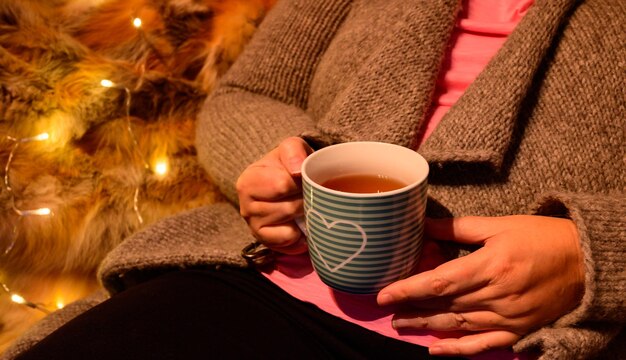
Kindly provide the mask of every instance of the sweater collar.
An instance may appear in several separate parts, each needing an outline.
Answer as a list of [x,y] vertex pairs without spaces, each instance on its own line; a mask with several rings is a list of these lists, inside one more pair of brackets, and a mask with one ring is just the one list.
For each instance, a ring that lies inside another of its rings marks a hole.
[[[416,8],[412,2],[397,0],[397,6],[403,7],[403,15],[388,32],[388,38],[370,57],[362,69],[336,100],[336,105],[317,126],[332,141],[370,140],[395,143],[409,147],[415,147],[416,134],[429,111],[439,70],[460,9],[460,0],[448,0],[422,2],[430,9]],[[447,164],[473,163],[496,172],[506,172],[507,161],[514,153],[519,142],[518,136],[524,127],[524,101],[530,101],[528,96],[543,60],[559,31],[566,14],[573,8],[577,0],[537,0],[487,66],[444,117],[438,127],[419,150],[431,164],[441,167]]]
[[428,111],[441,60],[445,53],[448,39],[452,32],[460,6],[459,0],[424,1],[417,7],[413,1],[399,0],[388,0],[389,14],[394,17],[394,23],[387,29],[376,29],[386,33],[386,38],[370,53],[355,75],[350,78],[343,91],[337,95],[330,110],[317,124],[318,129],[333,142],[366,140],[397,143],[405,146],[414,147],[419,126]]
[[439,126],[419,150],[430,162],[441,167],[447,164],[478,163],[497,173],[506,174],[519,142],[529,115],[528,111],[538,89],[535,76],[542,72],[542,63],[560,31],[567,13],[573,8],[575,0],[537,0],[487,66],[443,118]]

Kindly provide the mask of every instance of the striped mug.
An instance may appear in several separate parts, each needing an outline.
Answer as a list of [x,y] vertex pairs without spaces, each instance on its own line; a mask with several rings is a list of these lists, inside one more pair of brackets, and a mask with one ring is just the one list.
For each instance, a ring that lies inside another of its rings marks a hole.
[[347,142],[326,147],[311,154],[302,165],[305,231],[311,259],[315,270],[323,282],[334,289],[351,293],[364,294],[375,293],[390,283],[408,276],[413,272],[420,256],[427,194],[428,165],[425,159],[415,151],[401,146],[379,142]]

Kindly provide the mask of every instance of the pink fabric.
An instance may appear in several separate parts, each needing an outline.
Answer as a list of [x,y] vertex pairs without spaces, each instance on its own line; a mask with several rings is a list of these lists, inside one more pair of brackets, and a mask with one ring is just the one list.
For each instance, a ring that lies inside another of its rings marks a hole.
[[[531,5],[533,0],[464,0],[463,7],[452,37],[452,45],[437,83],[436,91],[433,101],[433,112],[419,135],[419,144],[426,140],[439,123],[444,115],[460,97],[467,87],[478,75],[501,46]],[[436,333],[432,331],[397,331],[391,327],[392,308],[383,308],[377,305],[374,295],[354,295],[338,292],[331,289],[322,282],[314,271],[308,254],[296,256],[278,256],[276,270],[263,274],[269,279],[294,297],[314,304],[326,312],[386,336],[425,346],[440,338],[458,336],[462,333]],[[423,252],[419,272],[434,267],[444,261],[435,243],[426,242]],[[473,358],[477,359],[517,359],[525,357],[505,351],[493,351]]]
[[[301,255],[279,255],[276,261],[276,269],[263,273],[267,278],[297,299],[311,303],[328,313],[383,335],[419,345],[427,346],[437,339],[462,336],[463,332],[437,332],[425,330],[395,330],[391,325],[391,320],[394,312],[393,307],[379,307],[376,302],[376,295],[355,295],[333,290],[323,283],[313,269],[310,259],[306,253]],[[422,261],[418,271],[422,271],[433,268],[442,262],[443,258],[436,244],[428,241],[423,248],[423,258],[429,261]],[[476,360],[527,360],[531,358],[523,354],[516,354],[506,350],[493,350],[470,358]]]
[[478,75],[501,46],[531,5],[533,0],[464,0],[458,23],[451,39],[452,45],[446,57],[444,65],[437,81],[436,92],[433,99],[433,111],[419,137],[418,144],[422,144],[437,126],[445,114],[458,99],[469,85]]

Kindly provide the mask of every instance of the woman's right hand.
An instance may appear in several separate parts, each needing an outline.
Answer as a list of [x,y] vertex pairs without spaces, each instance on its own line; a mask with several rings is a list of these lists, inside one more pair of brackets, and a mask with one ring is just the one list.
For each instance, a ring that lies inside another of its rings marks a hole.
[[289,254],[296,254],[305,252],[307,248],[304,236],[293,219],[303,214],[303,202],[301,190],[301,165],[304,159],[314,151],[303,139],[296,137],[290,137],[285,140],[276,148],[263,157],[246,168],[237,180],[236,188],[238,193],[241,214],[247,222],[257,240],[269,248],[278,252]]

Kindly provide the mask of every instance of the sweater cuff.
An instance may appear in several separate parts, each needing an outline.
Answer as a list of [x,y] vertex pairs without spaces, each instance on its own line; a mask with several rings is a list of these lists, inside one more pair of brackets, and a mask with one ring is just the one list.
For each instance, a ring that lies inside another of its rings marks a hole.
[[562,193],[551,193],[543,196],[532,210],[537,215],[569,218],[574,221],[578,231],[584,258],[585,270],[585,293],[578,307],[552,324],[527,335],[514,346],[515,352],[541,352],[540,359],[569,358],[587,358],[595,356],[606,347],[621,330],[625,320],[626,266],[626,225],[624,221],[626,217],[626,202],[623,196],[597,196]]
[[110,293],[114,294],[168,271],[185,268],[204,268],[226,266],[244,268],[250,266],[241,255],[242,249],[254,240],[245,222],[236,209],[227,203],[219,203],[186,211],[159,221],[128,238],[109,253],[101,263],[98,273],[100,281]]
[[525,337],[516,343],[513,347],[514,352],[518,353],[535,354],[539,354],[539,356],[533,356],[540,360],[567,359],[586,359],[593,358],[612,359],[618,356],[617,351],[624,350],[624,344],[614,344],[611,352],[606,351],[621,329],[621,325],[592,324],[591,326],[585,327],[553,328],[547,327],[539,330]]
[[626,220],[626,198],[622,196],[607,196],[554,193],[545,195],[539,202],[535,209],[536,215],[555,216],[565,216],[574,221],[578,231],[584,258],[585,270],[585,293],[579,306],[571,312],[557,321],[556,326],[565,326],[586,321],[603,321],[621,323],[626,322],[626,299],[624,295],[626,291]]

